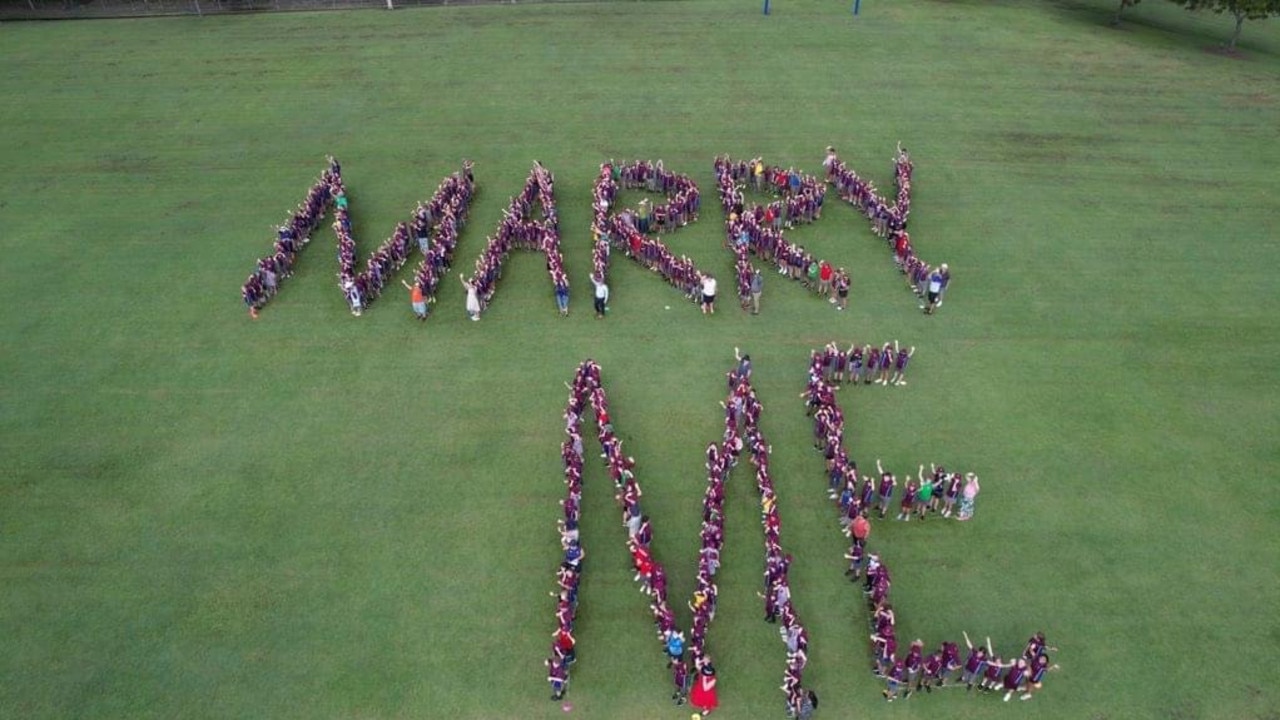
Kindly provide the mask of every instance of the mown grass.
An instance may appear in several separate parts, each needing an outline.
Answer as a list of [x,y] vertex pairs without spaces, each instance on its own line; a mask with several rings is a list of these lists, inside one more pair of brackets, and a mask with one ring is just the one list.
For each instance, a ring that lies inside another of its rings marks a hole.
[[[777,3],[768,19],[754,5],[713,0],[4,25],[0,295],[0,443],[6,462],[0,485],[0,717],[558,717],[540,668],[550,637],[564,381],[585,356],[600,360],[678,598],[692,589],[703,446],[719,433],[723,375],[737,345],[754,356],[799,609],[813,636],[807,682],[820,692],[824,716],[1267,718],[1280,710],[1270,666],[1280,650],[1278,505],[1266,486],[1277,466],[1276,184],[1280,38],[1273,23],[1250,24],[1238,60],[1202,51],[1226,34],[1228,22],[1143,3],[1120,32],[1104,26],[1111,3],[866,3],[855,21],[844,4]],[[950,262],[957,281],[938,317],[922,318],[862,220],[838,205],[794,237],[853,270],[852,308],[843,315],[769,275],[763,315],[746,317],[729,304],[709,319],[636,266],[614,266],[612,316],[601,323],[589,314],[589,189],[602,159],[654,157],[696,179],[706,198],[703,217],[668,242],[727,279],[710,163],[721,152],[816,170],[827,143],[886,188],[894,143],[908,145],[918,166],[911,234],[925,258]],[[799,400],[808,349],[829,340],[900,340],[918,347],[907,388],[843,391],[856,458],[903,471],[930,460],[979,471],[985,484],[974,524],[876,525],[874,542],[895,567],[895,598],[903,636],[989,635],[1006,653],[1043,628],[1063,665],[1038,699],[1012,707],[948,692],[885,707],[865,666],[862,609],[841,573],[839,537]],[[538,257],[515,256],[484,322],[467,323],[457,282],[447,282],[426,328],[394,294],[353,320],[335,287],[331,236],[323,233],[258,323],[247,320],[236,291],[278,221],[319,171],[327,151],[341,157],[365,254],[464,157],[475,159],[481,190],[455,266],[466,270],[536,158],[555,170],[575,314],[558,319]],[[623,535],[600,467],[589,464],[583,536],[590,558],[582,592],[573,714],[612,718],[678,717],[622,547]],[[725,717],[779,717],[782,647],[758,617],[759,530],[745,474],[732,483],[720,609],[712,634]]]

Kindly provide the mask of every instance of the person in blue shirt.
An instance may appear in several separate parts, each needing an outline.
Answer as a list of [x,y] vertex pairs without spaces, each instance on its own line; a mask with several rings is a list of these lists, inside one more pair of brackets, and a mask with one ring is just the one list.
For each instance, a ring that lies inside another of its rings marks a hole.
[[668,662],[667,667],[670,668],[677,663],[683,663],[684,642],[684,638],[681,632],[677,631],[670,631],[667,638],[666,649],[668,657]]

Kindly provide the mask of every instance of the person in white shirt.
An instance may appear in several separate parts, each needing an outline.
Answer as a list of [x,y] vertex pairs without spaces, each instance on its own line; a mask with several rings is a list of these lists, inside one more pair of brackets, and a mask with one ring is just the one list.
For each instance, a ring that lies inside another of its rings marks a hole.
[[708,273],[702,276],[701,284],[702,300],[701,306],[703,314],[714,314],[714,305],[717,285],[714,277]]
[[594,305],[597,318],[603,318],[605,313],[609,296],[609,289],[603,278],[598,275],[591,278],[595,288],[594,299]]

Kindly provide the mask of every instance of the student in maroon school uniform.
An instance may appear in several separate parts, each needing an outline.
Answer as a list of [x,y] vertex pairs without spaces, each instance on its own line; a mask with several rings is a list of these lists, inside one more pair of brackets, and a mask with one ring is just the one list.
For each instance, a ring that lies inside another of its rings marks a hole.
[[879,373],[875,383],[888,386],[889,382],[890,374],[893,369],[894,350],[891,343],[886,342],[880,350],[880,358]]
[[1026,692],[1021,696],[1021,700],[1027,700],[1032,698],[1033,694],[1042,688],[1043,680],[1048,671],[1059,669],[1060,666],[1056,664],[1051,664],[1047,654],[1043,653],[1031,661],[1029,671],[1029,676],[1026,688]]
[[[868,476],[863,478],[863,483],[859,492],[859,503],[861,514],[865,517],[869,517],[874,502],[875,494],[875,489],[872,478]],[[853,483],[857,481],[857,469],[854,465],[851,469],[850,482]]]
[[943,660],[943,666],[939,682],[940,686],[952,678],[953,673],[962,667],[959,657],[959,653],[958,646],[953,642],[949,641],[945,641],[941,644],[939,652]]
[[921,678],[916,687],[917,691],[923,689],[930,694],[934,685],[940,683],[943,664],[943,660],[940,653],[933,653],[924,657],[922,668]]
[[673,671],[673,682],[675,686],[675,691],[672,697],[675,705],[679,706],[685,704],[689,687],[688,679],[689,679],[687,663],[683,660],[676,662]]
[[903,496],[901,501],[900,512],[896,519],[903,521],[909,521],[915,505],[918,489],[917,483],[909,474],[906,478]]
[[1028,664],[1026,658],[1020,658],[1008,668],[1003,679],[1003,686],[1005,693],[1003,700],[1006,702],[1010,700],[1013,694],[1019,692],[1027,678]]
[[897,643],[893,633],[889,632],[885,635],[873,634],[869,636],[873,643],[876,650],[876,664],[872,667],[876,673],[882,676],[886,675],[894,663]]
[[906,673],[906,690],[904,694],[904,698],[911,696],[913,686],[918,685],[920,681],[920,676],[923,666],[923,644],[922,640],[918,639],[911,643],[908,653],[904,661]]
[[879,518],[883,519],[886,517],[893,493],[893,489],[897,483],[896,479],[892,474],[884,472],[879,459],[877,459],[877,470],[880,476],[878,491]]
[[966,685],[966,691],[971,691],[975,682],[981,678],[986,668],[988,659],[986,648],[980,645],[974,646],[965,631],[964,638],[969,651],[960,680]]
[[978,686],[980,691],[985,692],[993,691],[998,689],[1000,685],[1002,677],[1002,670],[1011,666],[1012,662],[1008,663],[1002,662],[1000,656],[996,654],[988,646],[988,656],[986,669]]
[[897,386],[906,384],[904,376],[907,365],[915,350],[914,346],[907,350],[901,349],[895,339],[893,360],[894,368],[893,374],[888,384]]
[[1028,640],[1022,656],[1028,660],[1031,660],[1040,655],[1051,651],[1056,652],[1057,648],[1047,646],[1044,633],[1042,632],[1037,632]]
[[[886,689],[882,692],[888,702],[892,702],[896,699],[899,688],[904,685],[904,677],[907,671],[906,666],[903,660],[898,660],[893,663],[886,676]],[[905,683],[906,685],[906,691],[903,697],[909,697],[910,693],[910,686],[909,681]]]
[[864,375],[864,384],[871,384],[873,380],[879,371],[881,359],[880,347],[868,345],[868,350],[866,354],[866,367]]
[[567,690],[568,678],[568,672],[564,663],[554,659],[549,658],[544,661],[548,669],[548,680],[551,686],[552,692],[551,699],[557,701],[563,699],[564,695]]

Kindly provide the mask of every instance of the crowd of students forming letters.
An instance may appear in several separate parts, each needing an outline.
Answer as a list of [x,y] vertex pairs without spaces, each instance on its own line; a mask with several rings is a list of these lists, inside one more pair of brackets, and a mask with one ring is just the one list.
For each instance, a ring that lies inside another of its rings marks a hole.
[[[872,670],[887,683],[883,695],[890,702],[921,690],[931,693],[936,687],[965,685],[966,690],[1002,691],[1006,702],[1015,694],[1028,701],[1040,689],[1047,671],[1058,668],[1051,661],[1043,633],[1033,634],[1020,657],[1003,659],[995,653],[989,637],[984,645],[975,645],[964,632],[967,655],[962,663],[957,643],[944,640],[933,653],[926,653],[923,641],[916,639],[901,654],[896,633],[896,617],[890,600],[891,578],[888,566],[878,553],[867,552],[871,514],[883,520],[889,513],[898,479],[876,462],[877,477],[864,476],[859,487],[857,466],[844,444],[844,413],[835,399],[840,374],[831,370],[830,352],[835,343],[811,354],[807,390],[802,394],[814,423],[814,446],[825,455],[828,497],[835,503],[843,533],[851,539],[846,574],[855,584],[861,580],[869,611]],[[975,499],[980,489],[977,474],[952,472],[934,465],[928,474],[920,464],[917,481],[907,474],[900,499],[898,520],[923,519],[933,512],[960,520],[972,519]]]
[[[666,171],[661,160],[654,163],[643,161],[619,163],[612,161],[602,164],[593,188],[593,283],[607,283],[610,260],[615,249],[627,257],[656,273],[692,301],[699,301],[709,278],[713,284],[715,279],[703,274],[687,256],[674,256],[657,233],[670,233],[697,219],[701,198],[696,186],[687,176]],[[647,198],[641,200],[635,209],[627,208],[613,213],[619,189],[646,190],[667,195],[666,202],[652,204]]]
[[[851,281],[848,271],[819,258],[785,237],[785,230],[820,219],[828,186],[870,220],[875,233],[885,239],[909,288],[922,299],[921,309],[930,315],[941,304],[952,275],[946,263],[934,267],[917,256],[906,228],[910,212],[912,162],[900,145],[894,158],[895,202],[890,204],[869,181],[856,175],[829,146],[823,165],[826,182],[793,169],[765,165],[761,158],[736,161],[726,155],[715,159],[714,170],[725,221],[725,247],[733,252],[738,300],[744,309],[759,313],[763,276],[749,256],[772,264],[777,273],[799,282],[843,311],[847,306]],[[389,277],[404,265],[415,242],[425,256],[412,284],[405,283],[415,315],[424,320],[441,279],[447,273],[476,188],[471,163],[444,180],[431,199],[417,207],[410,222],[398,224],[391,237],[369,256],[363,271],[357,273],[357,255],[339,163],[330,156],[328,166],[286,222],[278,227],[272,254],[260,259],[241,290],[252,317],[276,294],[283,279],[291,275],[297,253],[304,247],[330,207],[335,215],[333,226],[338,241],[339,283],[354,316],[380,295]],[[689,299],[701,304],[704,313],[714,313],[718,282],[712,274],[700,271],[689,257],[672,253],[660,238],[697,219],[701,195],[690,177],[665,170],[662,161],[610,162],[602,164],[593,188],[592,273],[597,317],[603,317],[609,297],[608,274],[611,257],[616,250],[661,276]],[[563,262],[551,172],[536,161],[521,193],[513,197],[495,234],[488,237],[471,278],[463,278],[468,316],[477,321],[491,301],[507,254],[517,248],[545,253],[558,310],[563,316],[569,313],[569,283]],[[625,188],[664,194],[665,202],[640,201],[637,207],[614,212],[618,193]],[[743,195],[747,188],[774,196],[767,204],[747,204]],[[535,203],[542,207],[543,220],[531,219]]]
[[352,235],[347,196],[338,161],[329,156],[328,166],[309,190],[305,198],[278,229],[272,254],[258,260],[255,268],[242,287],[242,298],[253,317],[276,295],[283,280],[292,275],[297,255],[309,241],[326,213],[332,208],[335,217],[333,228],[337,238],[338,282],[354,315],[360,315],[365,307],[381,294],[389,278],[405,264],[414,245],[422,252],[423,258],[411,287],[412,305],[419,318],[426,318],[427,305],[449,268],[475,192],[475,183],[472,163],[464,161],[462,170],[445,178],[428,201],[417,206],[409,223],[398,223],[391,237],[370,254],[363,271],[358,272],[356,245]]
[[766,622],[777,623],[787,650],[783,684],[788,717],[809,718],[817,705],[817,694],[801,685],[807,658],[808,636],[792,602],[788,573],[792,558],[781,548],[777,498],[769,471],[769,446],[758,426],[762,408],[751,385],[750,356],[738,355],[736,365],[728,374],[729,393],[725,406],[725,426],[723,440],[709,444],[706,453],[707,485],[704,495],[698,566],[694,593],[688,604],[694,618],[688,638],[677,627],[668,594],[666,572],[651,552],[652,526],[641,506],[642,493],[634,474],[635,460],[625,454],[614,431],[598,365],[589,360],[580,365],[572,383],[565,415],[567,438],[562,447],[567,495],[562,502],[564,517],[558,521],[564,558],[557,572],[556,627],[546,664],[553,699],[560,700],[567,690],[571,665],[576,661],[574,626],[579,581],[585,556],[578,532],[581,504],[583,453],[582,423],[588,410],[594,415],[596,432],[628,533],[627,543],[642,592],[648,596],[656,635],[673,678],[675,704],[691,703],[703,716],[718,707],[715,669],[705,640],[716,610],[717,590],[715,581],[724,537],[723,510],[726,478],[746,451],[755,473],[765,545],[762,597]]
[[[486,246],[477,260],[473,276],[462,281],[467,293],[467,311],[472,320],[478,320],[495,293],[497,281],[501,278],[503,264],[513,248],[545,253],[547,266],[561,312],[567,314],[569,286],[561,252],[559,222],[554,197],[553,174],[536,161],[520,194],[512,198],[495,233],[487,238]],[[535,203],[541,206],[543,220],[531,220]]]

